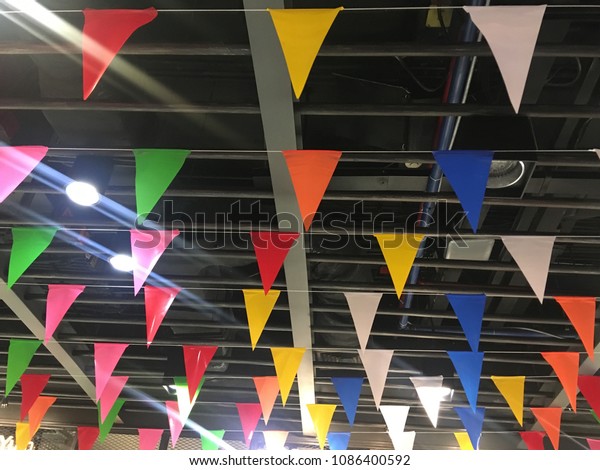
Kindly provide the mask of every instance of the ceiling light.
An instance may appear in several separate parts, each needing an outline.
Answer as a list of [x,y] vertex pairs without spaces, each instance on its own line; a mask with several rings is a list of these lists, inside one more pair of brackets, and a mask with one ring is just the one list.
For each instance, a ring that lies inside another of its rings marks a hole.
[[134,262],[132,258],[127,255],[119,254],[110,258],[109,262],[110,262],[114,269],[125,272],[129,272],[133,271],[134,266]]
[[88,183],[80,181],[73,181],[66,186],[66,195],[75,203],[84,206],[90,206],[97,203],[100,198],[100,196],[96,188],[92,185]]

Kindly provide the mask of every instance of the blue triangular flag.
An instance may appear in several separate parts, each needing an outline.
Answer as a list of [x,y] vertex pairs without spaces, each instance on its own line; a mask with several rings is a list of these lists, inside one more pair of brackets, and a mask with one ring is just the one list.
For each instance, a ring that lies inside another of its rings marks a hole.
[[477,231],[481,209],[484,197],[494,151],[460,151],[434,151],[433,154],[436,161],[449,181],[463,208],[474,232]]
[[338,395],[339,396],[348,419],[350,425],[353,425],[364,378],[360,377],[332,377],[331,379]]
[[477,351],[479,346],[480,335],[486,300],[486,296],[482,294],[478,295],[454,295],[448,294],[447,298],[451,305],[461,325],[470,346],[473,351]]
[[462,352],[448,351],[447,353],[452,361],[460,380],[469,403],[474,412],[476,407],[481,373],[484,353],[482,352]]
[[327,434],[327,438],[329,445],[329,450],[347,450],[348,445],[350,437],[350,432],[330,432]]
[[476,412],[470,408],[466,407],[455,407],[454,409],[461,420],[468,434],[474,449],[478,449],[479,441],[481,435],[485,413],[485,409],[481,407],[476,408]]

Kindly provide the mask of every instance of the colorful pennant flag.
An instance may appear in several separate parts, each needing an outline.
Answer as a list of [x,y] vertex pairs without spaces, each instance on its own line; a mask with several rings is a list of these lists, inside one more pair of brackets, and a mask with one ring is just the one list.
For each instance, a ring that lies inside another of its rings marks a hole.
[[537,431],[521,431],[520,434],[521,437],[524,442],[529,450],[544,450],[544,438],[547,434],[545,432]]
[[128,345],[129,344],[113,343],[94,343],[94,350],[95,377],[96,391],[96,402],[99,401],[110,378],[116,366]]
[[48,410],[56,401],[58,397],[39,396],[29,411],[29,432],[30,430],[29,440],[33,439],[34,435],[36,434],[40,427],[42,421]]
[[200,383],[209,364],[218,348],[217,346],[183,346],[184,360],[190,401],[191,403],[198,389],[199,389]]
[[600,417],[592,410],[590,410],[591,415],[593,416],[596,421],[600,424]]
[[579,336],[590,359],[594,359],[594,347],[595,345],[594,338],[596,307],[596,297],[554,297],[556,301],[560,304],[562,308],[568,317]]
[[339,397],[349,422],[350,426],[353,426],[356,412],[364,379],[363,377],[332,377],[331,380]]
[[448,294],[447,298],[451,305],[461,325],[472,351],[478,351],[482,324],[486,300],[486,296],[482,294],[478,295],[470,295]]
[[359,355],[363,364],[370,386],[377,410],[379,409],[392,358],[394,354],[394,350],[387,350],[367,349],[363,351],[358,349]]
[[476,151],[450,150],[448,151],[434,151],[433,155],[437,163],[441,168],[457,196],[465,212],[474,233],[478,230],[480,215],[494,152],[490,151]]
[[523,423],[523,412],[524,394],[525,376],[492,376],[490,377],[506,401],[518,422],[522,427]]
[[48,285],[48,290],[46,306],[45,334],[44,345],[49,341],[68,310],[85,288],[83,285],[54,285]]
[[400,298],[421,242],[424,237],[421,235],[415,235],[403,233],[393,234],[374,234],[378,242],[382,252],[392,279],[398,298]]
[[205,381],[205,377],[202,378],[199,386],[191,402],[189,398],[189,390],[186,377],[173,377],[177,400],[180,419],[185,424],[187,421],[196,402]]
[[379,408],[386,424],[388,433],[393,443],[396,436],[399,436],[403,434],[408,415],[411,406],[391,405],[381,405]]
[[588,437],[587,442],[590,448],[590,450],[600,450],[600,440],[590,439]]
[[17,281],[30,266],[44,251],[51,243],[58,229],[51,227],[12,227],[12,246],[10,255],[7,286],[11,289]]
[[103,443],[113,426],[114,423],[126,400],[122,399],[117,399],[106,417],[104,421],[101,421],[101,412],[99,407],[98,411],[99,425],[99,429],[98,442]]
[[26,450],[29,444],[30,440],[30,424],[26,423],[16,422],[15,441],[15,446],[16,450]]
[[268,293],[280,270],[289,251],[298,237],[300,233],[290,232],[283,232],[264,231],[260,232],[252,232],[251,237],[262,283],[265,294]]
[[308,231],[335,170],[342,153],[338,151],[320,150],[288,150],[282,152],[287,164],[292,183],[296,196],[305,231]]
[[495,58],[501,73],[512,105],[516,113],[518,114],[530,66],[546,6],[546,5],[531,6],[466,6],[462,8],[470,14],[472,20],[484,36]]
[[390,434],[390,437],[395,451],[412,451],[414,446],[414,442],[416,437],[416,431],[409,431],[396,434]]
[[177,287],[169,287],[171,288],[151,286],[146,285],[144,288],[147,338],[147,346],[148,348],[154,339],[157,332],[165,317],[175,298],[179,293],[181,289]]
[[445,393],[442,387],[443,380],[443,376],[424,377],[409,377],[416,391],[420,401],[434,428],[437,428],[437,423],[439,414],[440,404],[444,397]]
[[467,432],[454,432],[454,435],[459,445],[460,450],[475,450],[473,447],[471,440]]
[[27,415],[27,414],[47,384],[51,376],[50,374],[22,374],[20,378],[21,382],[21,393],[22,395],[21,399],[20,420],[23,421]]
[[475,450],[479,448],[479,442],[482,431],[485,413],[485,409],[479,407],[474,411],[468,407],[455,407],[454,410],[460,418],[471,441],[472,446]]
[[0,204],[22,183],[44,157],[47,153],[49,147],[39,146],[2,146],[0,149]]
[[344,8],[340,7],[332,9],[268,9],[280,42],[295,96],[298,100],[302,93],[315,59],[337,15]]
[[253,379],[261,407],[263,419],[266,425],[267,425],[276,400],[279,393],[279,382],[277,376],[264,376],[262,377],[253,377]]
[[343,294],[345,295],[357,334],[361,349],[366,349],[375,316],[383,294],[381,293],[352,293],[348,292]]
[[153,7],[142,10],[114,9],[105,9],[101,10],[83,9],[84,19],[82,46],[83,86],[83,100],[87,99],[96,87],[102,76],[125,43],[136,30],[155,19],[157,15],[157,11]]
[[544,352],[541,353],[543,357],[552,367],[563,387],[573,410],[575,413],[577,410],[577,382],[579,366],[579,353],[573,352]]
[[476,411],[476,407],[484,353],[482,352],[462,352],[447,351],[448,354],[455,368],[463,387],[466,397],[473,411]]
[[225,434],[225,430],[221,429],[222,430],[205,430],[205,432],[201,433],[201,440],[202,450],[219,450],[219,442],[221,442]]
[[169,426],[171,437],[171,445],[173,449],[175,448],[180,435],[184,426],[184,422],[181,418],[179,411],[178,404],[176,401],[165,401]]
[[141,428],[138,429],[139,439],[139,450],[155,450],[159,443],[162,437],[163,433],[163,429]]
[[324,449],[327,436],[331,422],[337,406],[332,404],[306,404],[307,407],[313,422],[320,448]]
[[578,386],[583,396],[586,400],[592,409],[596,414],[596,418],[600,412],[600,376],[596,376],[580,375],[578,378]]
[[13,388],[27,369],[32,359],[42,342],[37,340],[11,339],[9,343],[6,377],[5,392],[5,396],[8,396]]
[[285,444],[288,437],[289,431],[263,431],[263,436],[265,444],[265,448],[269,451],[273,452],[276,451],[280,451],[285,449]]
[[283,406],[285,406],[287,399],[303,357],[305,353],[305,348],[271,348],[274,364],[279,385]]
[[139,230],[133,229],[130,231],[131,241],[131,248],[134,265],[133,273],[134,281],[134,294],[137,295],[142,286],[152,271],[154,267],[172,240],[180,234],[179,230],[166,231],[156,230]]
[[262,411],[260,403],[236,403],[236,405],[240,419],[246,445],[249,449],[253,434],[261,417]]
[[100,423],[104,422],[122,391],[129,377],[127,376],[111,376],[108,380],[99,401],[100,405]]
[[329,450],[347,450],[351,434],[352,433],[346,432],[329,432],[327,435],[327,440],[329,444]]
[[558,450],[559,446],[560,430],[560,426],[563,408],[555,407],[553,408],[530,408],[535,417],[543,428],[548,436],[555,450]]
[[78,450],[92,450],[93,447],[98,437],[99,433],[99,427],[94,427],[80,426],[77,428],[78,444]]
[[549,271],[553,247],[556,237],[552,236],[503,236],[502,240],[506,248],[517,264],[540,302],[543,303],[547,279]]
[[260,289],[244,289],[243,292],[248,322],[252,350],[254,350],[276,303],[281,292],[277,290],[271,290],[267,293]]

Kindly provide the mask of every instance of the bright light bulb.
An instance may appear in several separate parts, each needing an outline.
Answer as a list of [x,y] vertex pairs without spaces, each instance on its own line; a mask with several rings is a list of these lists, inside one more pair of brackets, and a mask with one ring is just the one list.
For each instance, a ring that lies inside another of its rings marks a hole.
[[134,266],[134,262],[132,258],[127,255],[119,254],[111,257],[109,261],[113,268],[117,270],[125,272],[129,272],[133,271]]
[[100,199],[100,195],[94,186],[88,183],[79,181],[73,181],[66,186],[66,195],[74,202],[83,206],[90,206],[97,203]]

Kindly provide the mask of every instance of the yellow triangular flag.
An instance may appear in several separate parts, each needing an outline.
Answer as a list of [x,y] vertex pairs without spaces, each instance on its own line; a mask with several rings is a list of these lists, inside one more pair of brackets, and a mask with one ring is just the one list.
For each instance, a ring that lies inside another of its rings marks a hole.
[[29,423],[25,423],[17,422],[16,424],[15,441],[16,450],[26,450],[29,444],[30,440],[30,428]]
[[421,242],[424,236],[422,235],[400,233],[398,234],[374,234],[378,241],[381,250],[383,254],[395,288],[398,298],[400,298]]
[[308,404],[307,406],[313,422],[321,450],[324,449],[327,435],[337,405],[325,404]]
[[265,294],[263,289],[244,289],[243,292],[245,303],[251,342],[252,348],[254,350],[280,294],[280,291],[272,290]]
[[492,380],[507,402],[515,417],[521,426],[523,425],[523,414],[524,392],[525,376],[491,376]]
[[275,369],[279,384],[283,406],[285,405],[295,377],[305,352],[305,348],[271,348]]
[[455,432],[454,434],[457,441],[461,450],[474,450],[471,440],[467,432]]
[[342,7],[331,9],[268,9],[279,38],[296,98],[300,98],[315,59],[327,34]]

